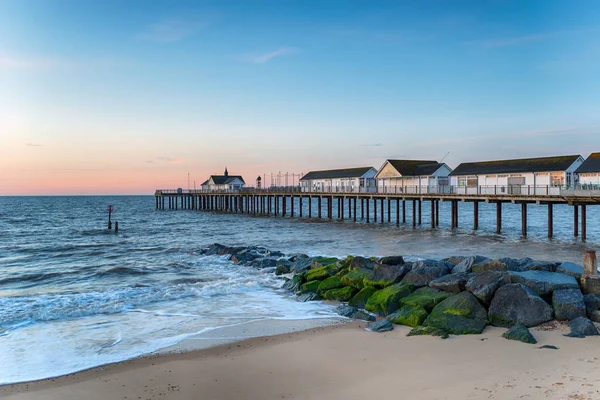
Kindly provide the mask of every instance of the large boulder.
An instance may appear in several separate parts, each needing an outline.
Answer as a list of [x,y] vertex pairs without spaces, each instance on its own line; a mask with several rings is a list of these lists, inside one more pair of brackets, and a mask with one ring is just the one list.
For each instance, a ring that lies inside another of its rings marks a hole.
[[355,256],[357,257],[352,257],[349,261],[347,265],[350,270],[363,269],[372,270],[378,265],[380,265],[378,263],[370,259],[365,258],[360,256]]
[[314,261],[320,258],[321,257],[310,257],[306,258],[299,258],[295,260],[292,264],[291,268],[290,268],[292,272],[298,273],[302,273],[306,271],[310,268]]
[[475,256],[471,256],[464,259],[452,268],[452,274],[461,273],[468,273],[472,272],[472,266],[476,264],[480,263],[488,259],[482,256],[477,255]]
[[527,327],[521,324],[517,324],[512,327],[505,332],[502,336],[509,340],[513,340],[520,341],[524,343],[532,344],[536,344],[537,340],[532,335]]
[[453,293],[458,293],[465,290],[466,283],[473,275],[472,273],[462,272],[454,273],[437,278],[431,281],[429,284],[430,287],[443,291]]
[[487,271],[507,271],[508,269],[507,265],[503,262],[499,260],[490,260],[488,259],[475,264],[471,268],[473,273],[479,273]]
[[388,320],[395,324],[401,325],[405,325],[415,327],[422,325],[426,318],[427,318],[428,314],[423,308],[419,306],[405,305],[393,313],[387,316]]
[[286,259],[281,259],[277,260],[276,269],[276,275],[281,275],[288,274],[291,272],[292,262]]
[[288,255],[287,260],[288,260],[293,263],[298,261],[302,259],[306,259],[310,257],[309,256],[305,254],[301,253],[295,253]]
[[317,289],[317,293],[321,295],[330,290],[340,288],[344,286],[341,280],[338,276],[332,276],[328,278],[327,278],[320,283]]
[[440,267],[445,269],[448,271],[445,273],[449,273],[453,266],[454,265],[448,262],[429,259],[424,259],[426,260],[420,260],[412,263],[412,269],[414,269],[426,267]]
[[585,305],[588,312],[588,313],[591,311],[600,310],[600,295],[591,293],[583,296]]
[[305,293],[317,293],[318,287],[320,286],[321,282],[322,281],[316,280],[312,280],[314,281],[309,281],[305,283],[300,286],[300,292]]
[[479,334],[484,330],[487,323],[487,313],[485,309],[471,293],[467,292],[461,292],[446,299],[433,308],[432,312],[427,318],[424,324],[433,327],[442,329],[447,332],[453,334]]
[[384,332],[393,330],[393,325],[389,320],[385,319],[381,319],[381,320],[374,322],[371,324],[367,326],[366,330],[376,332]]
[[341,288],[328,290],[322,295],[324,299],[328,300],[345,302],[351,299],[356,293],[358,289],[348,286],[346,286]]
[[378,288],[383,288],[391,285],[400,282],[405,275],[409,272],[410,268],[406,266],[392,265],[378,265],[364,277],[363,284],[366,286],[372,286]]
[[375,317],[369,314],[354,307],[347,305],[341,305],[336,308],[336,311],[338,314],[347,318],[356,319],[366,321],[375,321]]
[[299,290],[301,285],[305,282],[303,276],[298,274],[299,275],[295,275],[290,279],[285,282],[282,287],[284,289],[292,291],[297,291]]
[[552,304],[555,315],[555,319],[559,321],[572,320],[577,318],[586,316],[586,308],[583,296],[579,289],[560,289],[554,291],[552,297]]
[[527,271],[523,272],[511,272],[511,283],[520,283],[534,290],[541,296],[550,296],[554,290],[563,289],[579,289],[579,284],[572,276],[560,273],[541,271]]
[[297,298],[298,301],[303,302],[311,301],[315,300],[319,300],[322,298],[316,293],[311,292],[307,292],[299,295]]
[[239,265],[245,265],[252,262],[256,257],[248,251],[244,251],[237,254],[232,254],[229,258],[229,260]]
[[218,243],[214,243],[205,250],[203,254],[206,255],[221,255],[234,254],[242,251],[247,249],[244,247],[232,247],[224,245]]
[[557,269],[557,264],[553,262],[534,260],[533,260],[528,263],[522,266],[521,271],[542,271],[553,272]]
[[351,299],[348,301],[349,305],[362,309],[364,309],[367,303],[369,298],[378,290],[370,286],[365,286]]
[[518,259],[507,257],[504,258],[502,258],[498,261],[500,261],[507,265],[507,270],[510,271],[522,271],[522,267],[534,260],[530,258],[524,258]]
[[597,329],[592,321],[584,317],[579,317],[569,322],[569,326],[571,330],[571,332],[565,336],[580,338],[588,336],[595,336],[599,334]]
[[401,300],[401,304],[405,305],[416,306],[420,307],[429,312],[438,304],[452,295],[451,293],[441,291],[425,286],[427,287],[422,287],[416,290],[412,293]]
[[407,296],[414,291],[414,286],[409,284],[399,283],[387,287],[376,292],[370,297],[365,306],[366,310],[380,315],[387,315],[399,308],[401,299]]
[[383,257],[378,260],[378,263],[388,265],[403,265],[404,263],[404,259],[403,257],[398,255],[399,256],[389,256]]
[[276,267],[278,260],[273,258],[268,258],[264,257],[266,258],[260,258],[256,259],[249,264],[252,266],[258,268],[269,268]]
[[449,256],[451,257],[444,258],[440,261],[449,263],[455,266],[465,260],[468,257],[462,256]]
[[420,326],[412,329],[406,336],[421,336],[425,335],[434,336],[438,336],[442,339],[447,339],[449,336],[447,332],[442,329],[430,326]]
[[475,274],[466,284],[466,290],[470,292],[484,304],[489,305],[497,289],[506,284],[510,283],[510,278],[507,272],[503,272],[490,270],[484,272]]
[[362,269],[356,269],[352,270],[341,277],[341,279],[344,284],[345,285],[354,287],[358,289],[362,289],[365,285],[364,284],[364,279],[370,274],[371,270],[360,268]]
[[492,325],[510,328],[517,324],[522,324],[528,327],[536,326],[553,319],[553,308],[547,303],[532,289],[522,284],[517,283],[515,284],[508,284],[501,287],[496,291],[490,305],[489,312],[489,319]]
[[583,266],[570,262],[564,262],[557,266],[556,271],[556,272],[565,274],[573,276],[576,280],[580,279],[584,272],[584,270]]
[[424,262],[420,261],[413,264],[413,269],[405,275],[405,276],[401,282],[411,284],[417,287],[428,286],[431,281],[435,279],[448,274],[449,270],[448,266],[444,262],[438,265],[426,266],[417,266]]
[[329,277],[334,275],[338,271],[334,266],[330,265],[323,266],[308,270],[304,275],[307,281],[320,280],[324,280]]

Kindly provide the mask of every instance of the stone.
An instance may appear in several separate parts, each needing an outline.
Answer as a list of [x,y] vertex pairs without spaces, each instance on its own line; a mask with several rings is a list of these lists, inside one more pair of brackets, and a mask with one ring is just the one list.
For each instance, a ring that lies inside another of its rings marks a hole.
[[292,291],[297,291],[301,288],[300,287],[304,282],[304,278],[303,276],[298,274],[299,275],[294,275],[291,279],[287,280],[282,287],[284,289]]
[[477,255],[475,256],[467,257],[457,264],[452,268],[452,274],[461,273],[468,273],[472,272],[472,266],[482,262],[488,260],[488,258],[481,256]]
[[565,274],[573,276],[576,280],[579,280],[583,274],[584,270],[583,271],[583,266],[570,262],[563,262],[556,268],[556,272]]
[[600,295],[600,276],[596,275],[586,275],[584,274],[580,280],[583,293],[588,294],[592,293]]
[[446,262],[452,264],[452,266],[455,266],[465,260],[468,257],[462,256],[450,256],[452,257],[448,257],[441,260],[442,262]]
[[409,284],[400,283],[389,286],[374,293],[368,300],[365,306],[366,310],[380,315],[387,315],[399,308],[401,299],[407,296],[414,291],[414,286]]
[[340,301],[345,302],[351,299],[356,293],[358,289],[348,286],[344,286],[346,287],[336,289],[332,289],[327,291],[322,295],[324,299],[334,301]]
[[449,271],[446,265],[431,266],[415,267],[420,262],[413,264],[413,269],[405,275],[405,276],[402,280],[403,283],[411,284],[417,287],[428,286],[431,281],[442,276],[446,275]]
[[204,253],[204,255],[222,255],[231,254],[232,248],[228,246],[222,245],[218,243],[214,243],[208,247]]
[[429,284],[430,287],[443,291],[453,293],[458,293],[465,290],[465,287],[468,280],[474,274],[463,272],[454,273],[437,278],[431,281]]
[[556,271],[557,266],[556,263],[545,261],[537,261],[533,260],[528,263],[524,265],[521,267],[521,271],[543,271],[552,272]]
[[300,291],[303,293],[309,292],[312,293],[317,293],[318,288],[321,283],[321,281],[317,280],[312,280],[314,281],[309,281],[305,283],[300,286]]
[[320,268],[324,266],[333,266],[335,267],[339,261],[337,258],[331,257],[318,257],[313,260],[313,261],[310,268],[313,269]]
[[344,286],[341,280],[338,276],[333,276],[328,278],[327,278],[321,282],[317,289],[317,293],[321,295],[327,291],[340,288]]
[[382,264],[393,266],[403,265],[404,264],[404,260],[402,256],[387,256],[379,259],[377,263]]
[[292,262],[286,259],[279,259],[278,261],[277,259],[276,270],[276,275],[280,275],[289,274],[291,271]]
[[600,310],[593,310],[589,311],[588,309],[587,314],[588,318],[594,322],[596,322],[600,323]]
[[297,298],[298,301],[303,302],[311,301],[316,300],[320,300],[321,298],[318,294],[310,292],[308,292],[306,293],[300,294]]
[[554,311],[556,320],[561,321],[573,320],[579,317],[586,317],[586,308],[583,296],[579,289],[560,289],[554,291],[552,297],[552,304]]
[[364,278],[370,274],[371,270],[365,269],[354,269],[349,272],[340,278],[345,285],[354,287],[358,289],[362,289],[365,285],[364,284]]
[[570,337],[583,338],[587,336],[594,336],[599,334],[596,327],[592,321],[584,317],[579,317],[567,323],[571,329],[571,333],[564,335]]
[[405,305],[396,311],[386,317],[388,320],[395,324],[401,325],[405,325],[415,327],[422,325],[428,315],[427,311],[420,306]]
[[374,321],[376,320],[375,316],[372,315],[362,310],[358,310],[352,317],[354,319],[366,321]]
[[425,321],[424,325],[442,329],[451,334],[478,334],[482,332],[487,324],[487,312],[474,296],[469,292],[461,292],[461,293],[453,295],[435,306],[430,314]]
[[596,251],[592,250],[586,250],[584,256],[584,275],[589,275],[594,276],[598,274],[597,260]]
[[502,336],[509,340],[513,340],[520,341],[524,343],[532,344],[536,344],[537,340],[532,335],[527,327],[521,324],[517,324],[512,327],[505,332]]
[[267,255],[270,257],[277,258],[284,257],[285,255],[285,254],[279,251],[271,251],[271,250],[267,252]]
[[365,286],[351,299],[348,301],[349,305],[362,309],[364,309],[367,303],[369,298],[378,290],[370,286]]
[[472,272],[477,273],[488,271],[507,271],[508,269],[507,265],[503,262],[498,260],[485,260],[471,266]]
[[320,258],[318,257],[310,257],[306,258],[300,258],[296,260],[292,263],[291,270],[292,272],[301,273],[302,273],[308,270],[316,259]]
[[550,296],[554,290],[563,289],[579,289],[579,284],[572,276],[560,273],[543,271],[526,271],[524,272],[511,272],[510,275],[512,283],[521,283],[537,292],[541,296]]
[[372,270],[379,264],[373,260],[365,258],[360,256],[355,256],[357,257],[353,257],[348,263],[348,266],[350,270],[362,269]]
[[357,319],[365,321],[375,321],[375,317],[362,311],[357,309],[354,307],[345,305],[341,305],[336,308],[336,312],[340,315],[346,317],[346,318]]
[[278,260],[273,258],[259,258],[252,261],[250,265],[257,268],[267,268],[276,267]]
[[485,305],[489,305],[497,289],[506,284],[510,283],[510,278],[508,272],[504,272],[489,270],[481,273],[477,273],[472,277],[469,280],[466,284],[466,290],[470,292]]
[[553,319],[553,308],[547,303],[532,289],[520,283],[512,283],[500,287],[496,292],[491,302],[488,315],[492,325],[509,328],[517,324],[522,324],[528,327],[533,327]]
[[438,304],[452,295],[451,293],[440,291],[427,286],[426,287],[422,287],[416,290],[412,293],[401,300],[402,305],[418,306],[424,309],[428,313]]
[[372,286],[381,289],[401,281],[404,276],[408,273],[410,269],[404,266],[394,265],[378,265],[364,277],[363,284],[366,286]]
[[384,332],[393,330],[393,325],[389,320],[385,319],[381,319],[381,320],[375,322],[367,326],[366,330],[376,332]]
[[583,296],[585,305],[588,312],[596,310],[600,310],[600,295],[591,293],[590,293]]
[[451,270],[453,266],[451,263],[443,261],[431,260],[432,259],[428,259],[424,260],[420,260],[413,263],[412,264],[412,269],[414,269],[426,267],[438,267],[446,269],[448,271],[445,273],[450,273]]
[[229,260],[239,265],[244,265],[251,262],[256,258],[248,252],[243,252],[245,253],[234,254],[229,257]]
[[421,336],[425,335],[434,336],[438,336],[442,339],[447,339],[449,336],[447,332],[442,329],[429,326],[422,326],[412,329],[406,336]]
[[334,275],[338,271],[330,265],[327,265],[319,267],[307,271],[304,276],[307,281],[320,280],[324,280],[329,277]]
[[309,257],[309,256],[305,254],[301,253],[292,253],[294,254],[290,254],[287,259],[291,262],[294,263],[302,259],[310,258]]
[[505,263],[508,271],[522,271],[522,267],[527,264],[534,260],[530,259],[532,258],[526,258],[516,259],[508,257],[503,258],[499,259],[499,261]]

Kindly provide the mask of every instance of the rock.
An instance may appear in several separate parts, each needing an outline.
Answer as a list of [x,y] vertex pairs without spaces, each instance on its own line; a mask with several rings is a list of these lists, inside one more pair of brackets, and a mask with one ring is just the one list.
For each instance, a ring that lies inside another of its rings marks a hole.
[[363,282],[364,286],[372,286],[380,289],[391,285],[400,282],[410,269],[405,266],[391,265],[378,265],[364,277]]
[[364,278],[370,274],[371,270],[365,269],[354,269],[349,272],[342,277],[341,278],[344,285],[352,286],[358,289],[362,289],[365,285],[364,284]]
[[300,286],[300,290],[303,294],[308,292],[313,293],[317,293],[318,288],[321,283],[321,281],[317,280],[312,280],[314,281],[309,281],[305,283]]
[[294,263],[302,259],[310,258],[309,257],[309,256],[305,254],[299,253],[293,253],[295,254],[290,254],[287,259],[289,261],[293,263]]
[[208,256],[209,255],[222,255],[231,254],[233,248],[218,243],[214,243],[207,248],[204,254]]
[[366,330],[376,332],[384,332],[393,330],[393,325],[390,321],[386,319],[382,319],[382,320],[377,321],[367,326]]
[[596,275],[584,275],[580,279],[580,285],[584,294],[589,294],[591,293],[600,295],[600,276]]
[[446,299],[433,308],[432,312],[425,321],[424,325],[442,329],[447,332],[453,334],[478,334],[483,331],[487,323],[487,312],[472,294],[468,292],[461,292]]
[[302,258],[298,259],[292,263],[291,270],[292,272],[301,273],[302,273],[308,270],[311,266],[314,261],[320,257],[309,257],[307,258]]
[[472,272],[477,273],[488,271],[507,271],[508,269],[507,265],[503,262],[498,260],[485,260],[477,263],[472,266]]
[[303,302],[311,301],[316,300],[320,300],[321,298],[318,294],[309,292],[301,294],[297,297],[298,301]]
[[412,269],[414,269],[426,267],[439,267],[447,270],[446,274],[447,273],[449,273],[453,266],[452,264],[447,262],[428,259],[424,260],[420,260],[413,263],[412,264]]
[[317,289],[317,293],[321,295],[327,291],[340,288],[344,286],[341,280],[338,276],[333,276],[326,279],[321,282]]
[[430,287],[423,287],[416,290],[412,293],[401,300],[402,305],[418,306],[422,308],[429,313],[435,306],[452,295],[452,294],[434,289]]
[[403,265],[404,264],[404,260],[402,256],[387,256],[379,259],[377,263],[382,264],[393,266]]
[[428,286],[431,281],[442,276],[446,275],[449,271],[446,265],[430,266],[417,267],[418,263],[413,264],[413,269],[405,275],[405,276],[402,280],[403,283],[411,284],[417,287]]
[[526,271],[524,272],[511,272],[510,275],[512,283],[521,283],[537,292],[541,296],[550,296],[554,290],[563,289],[579,289],[579,284],[572,276],[564,274],[544,271]]
[[354,319],[356,319],[366,321],[374,321],[376,320],[375,316],[372,315],[367,313],[367,312],[360,310],[359,310],[351,317]]
[[292,262],[286,259],[280,259],[277,261],[276,268],[276,275],[281,275],[290,273],[291,271]]
[[557,269],[556,263],[549,262],[545,261],[535,261],[533,260],[526,264],[521,267],[521,271],[542,271],[553,272]]
[[301,275],[294,275],[292,278],[285,282],[282,288],[288,290],[293,291],[297,291],[301,288],[300,287],[304,282],[304,277]]
[[585,305],[588,312],[596,310],[600,310],[600,295],[594,294],[587,294],[583,296]]
[[547,349],[558,350],[559,348],[555,346],[551,345],[544,345],[537,348],[540,349]]
[[576,280],[579,280],[583,274],[584,271],[583,266],[574,263],[568,262],[563,262],[556,268],[556,272],[565,274],[573,276]]
[[276,258],[284,257],[285,255],[285,254],[279,251],[269,251],[268,250],[267,255],[271,257]]
[[366,310],[380,315],[388,315],[400,307],[400,300],[410,294],[414,290],[414,286],[409,284],[399,283],[387,287],[376,292],[370,297],[365,306]]
[[461,273],[468,273],[472,272],[472,265],[480,263],[488,259],[488,258],[481,256],[476,255],[476,256],[467,257],[457,264],[452,268],[452,274]]
[[571,329],[571,332],[565,336],[571,337],[582,338],[588,336],[594,336],[599,334],[597,329],[592,321],[584,317],[579,317],[567,323]]
[[405,325],[415,327],[422,325],[429,314],[420,306],[405,305],[393,313],[387,316],[388,320],[395,324],[401,325]]
[[339,261],[337,258],[329,257],[316,257],[318,258],[314,259],[312,263],[310,268],[313,269],[320,268],[324,266],[331,266],[335,267]]
[[458,293],[465,290],[466,281],[471,278],[472,274],[464,272],[454,273],[437,278],[431,281],[429,284],[430,287],[443,291],[453,293]]
[[468,257],[462,256],[452,256],[443,259],[440,261],[452,264],[452,266],[455,266],[465,260]]
[[510,278],[508,273],[498,271],[490,270],[484,272],[475,274],[472,278],[470,278],[466,285],[466,290],[470,292],[484,304],[489,305],[497,289],[506,284],[510,284]]
[[368,299],[378,290],[370,286],[366,286],[360,290],[350,301],[349,299],[349,305],[362,309],[366,306]]
[[255,258],[253,255],[248,252],[244,252],[242,253],[236,254],[229,256],[229,260],[239,265],[244,265],[253,261]]
[[363,257],[357,256],[349,260],[348,265],[349,269],[352,270],[362,269],[373,270],[378,264],[374,261]]
[[253,261],[252,261],[250,265],[257,268],[265,268],[276,267],[278,260],[273,258],[260,258]]
[[502,336],[509,340],[513,340],[520,341],[524,343],[532,344],[536,344],[537,340],[532,335],[527,327],[521,324],[517,324],[512,327],[505,332]]
[[336,312],[341,315],[348,318],[356,319],[366,321],[375,321],[375,317],[362,311],[350,306],[342,305],[336,308]]
[[554,311],[556,320],[560,321],[573,320],[579,317],[586,317],[586,308],[583,296],[579,289],[560,289],[554,291],[552,297],[552,304]]
[[318,280],[324,280],[329,277],[334,275],[337,271],[333,266],[329,265],[323,266],[308,270],[304,275],[307,281]]
[[449,336],[447,332],[442,329],[429,326],[422,326],[412,329],[406,336],[423,336],[421,335],[438,336],[443,339],[447,339]]
[[553,308],[548,304],[532,289],[522,284],[517,283],[504,285],[497,290],[491,302],[489,310],[489,318],[492,325],[509,328],[517,324],[522,324],[528,327],[533,327],[553,319]]
[[356,293],[358,289],[348,286],[344,286],[346,287],[336,289],[332,289],[327,291],[322,295],[324,299],[334,301],[341,301],[345,302],[351,299]]
[[600,310],[588,310],[587,313],[588,318],[594,322],[599,322],[600,324]]

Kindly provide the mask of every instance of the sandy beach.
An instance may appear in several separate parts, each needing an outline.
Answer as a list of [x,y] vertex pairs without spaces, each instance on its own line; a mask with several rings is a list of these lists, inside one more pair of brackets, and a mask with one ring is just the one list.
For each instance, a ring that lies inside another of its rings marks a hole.
[[[54,379],[0,387],[0,397],[12,399],[175,399],[363,399],[371,397],[381,399],[578,399],[600,399],[600,337],[581,339],[563,337],[563,330],[544,331],[532,330],[539,343],[532,345],[507,340],[501,337],[505,329],[488,327],[482,335],[452,336],[447,340],[431,337],[405,337],[410,328],[401,326],[388,333],[365,332],[361,323],[352,323],[269,337],[256,338],[233,344],[197,351],[140,358]],[[544,345],[556,346],[559,350],[538,348]]]

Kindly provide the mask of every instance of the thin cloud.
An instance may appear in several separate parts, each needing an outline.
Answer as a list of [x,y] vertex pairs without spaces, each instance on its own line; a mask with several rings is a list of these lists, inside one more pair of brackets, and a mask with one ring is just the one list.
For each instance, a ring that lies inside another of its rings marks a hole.
[[22,70],[45,69],[50,69],[61,65],[65,65],[65,63],[55,59],[23,56],[4,54],[0,54],[0,69],[5,70]]
[[469,45],[477,46],[485,48],[493,48],[514,46],[519,45],[536,42],[547,39],[555,35],[554,34],[548,33],[540,33],[538,34],[532,34],[515,37],[487,40],[467,42],[464,44]]
[[249,58],[249,61],[253,63],[262,64],[266,63],[271,60],[282,56],[297,53],[298,51],[297,49],[289,47],[281,47],[276,50],[268,53],[256,56]]
[[29,147],[42,147],[42,145],[41,144],[33,143],[26,143],[25,145]]
[[381,143],[376,143],[374,144],[365,144],[359,145],[362,147],[380,147],[384,145]]
[[[169,157],[161,156],[157,157],[154,159],[156,160],[169,163],[170,164],[181,164],[184,162],[181,160]],[[146,161],[149,163],[153,163],[153,161]]]
[[146,31],[137,35],[137,38],[144,40],[161,43],[176,42],[190,36],[209,25],[207,21],[192,21],[180,19],[167,19],[151,24]]

